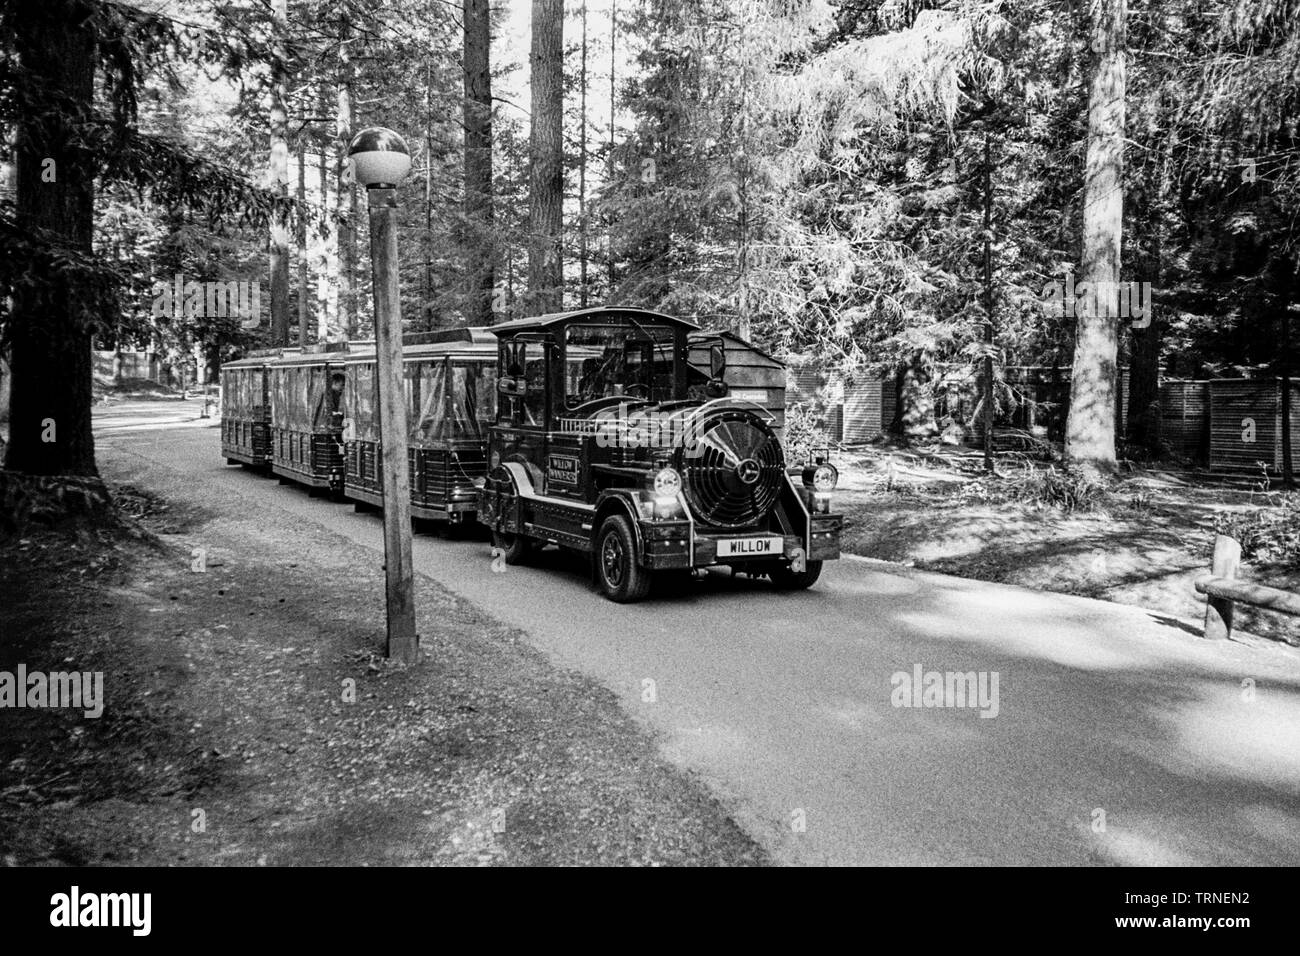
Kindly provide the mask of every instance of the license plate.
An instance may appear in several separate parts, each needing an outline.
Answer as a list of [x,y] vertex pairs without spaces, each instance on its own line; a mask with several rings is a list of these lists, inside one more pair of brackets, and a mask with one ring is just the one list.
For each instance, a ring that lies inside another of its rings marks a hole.
[[770,537],[756,537],[721,539],[717,542],[717,557],[745,557],[778,556],[783,554],[783,538],[778,536]]

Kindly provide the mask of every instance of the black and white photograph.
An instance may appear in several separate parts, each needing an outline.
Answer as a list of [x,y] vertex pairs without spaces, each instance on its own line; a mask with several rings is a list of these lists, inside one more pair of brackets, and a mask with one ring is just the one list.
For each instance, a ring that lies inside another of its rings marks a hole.
[[186,915],[162,894],[199,882],[212,900],[338,884],[324,869],[366,869],[396,893],[410,868],[882,868],[881,908],[917,906],[911,886],[966,886],[996,917],[1011,886],[1069,901],[1072,927],[1116,937],[1172,927],[1232,946],[1283,924],[1286,904],[1252,895],[1247,870],[1300,866],[1300,278],[1300,0],[6,0],[0,7],[0,872],[40,905],[9,908],[34,927],[144,938]]

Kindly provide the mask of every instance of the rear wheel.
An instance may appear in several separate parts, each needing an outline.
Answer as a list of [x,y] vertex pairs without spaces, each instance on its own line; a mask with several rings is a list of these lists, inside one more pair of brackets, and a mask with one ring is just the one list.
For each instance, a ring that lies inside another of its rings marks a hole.
[[804,561],[804,570],[800,572],[793,571],[789,564],[780,564],[768,569],[767,573],[776,588],[780,590],[798,590],[807,588],[817,581],[822,570],[823,561],[819,560]]
[[525,535],[493,531],[492,538],[494,551],[499,551],[504,558],[507,565],[516,565],[521,564],[525,561],[535,548],[534,542]]
[[623,515],[611,515],[602,523],[597,538],[594,557],[596,579],[605,596],[618,603],[631,603],[643,599],[650,590],[652,575],[637,562],[636,543],[630,521]]

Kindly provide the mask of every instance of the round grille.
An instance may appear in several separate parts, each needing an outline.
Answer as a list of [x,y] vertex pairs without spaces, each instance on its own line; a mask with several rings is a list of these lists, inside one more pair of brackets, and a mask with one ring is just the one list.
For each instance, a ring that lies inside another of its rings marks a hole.
[[784,470],[783,455],[777,438],[763,423],[747,412],[734,410],[707,419],[698,430],[699,439],[695,447],[683,450],[681,465],[685,494],[697,518],[719,528],[732,529],[751,525],[767,514],[778,496]]

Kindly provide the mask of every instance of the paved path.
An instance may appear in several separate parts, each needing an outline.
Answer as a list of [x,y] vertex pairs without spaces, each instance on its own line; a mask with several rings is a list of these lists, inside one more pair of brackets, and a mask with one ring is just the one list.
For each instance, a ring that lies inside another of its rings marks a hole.
[[[668,757],[694,772],[782,862],[849,864],[1300,864],[1300,653],[1277,645],[1206,644],[1181,625],[1129,607],[930,574],[859,559],[831,563],[815,589],[790,596],[759,583],[715,573],[683,594],[620,607],[595,594],[576,561],[549,549],[534,566],[493,573],[488,543],[416,535],[415,568],[524,631],[557,664],[583,670],[611,688],[659,739]],[[381,520],[223,463],[216,429],[168,423],[152,415],[145,430],[126,424],[132,409],[118,406],[100,413],[97,448],[104,473],[214,508],[264,511],[267,523],[302,522],[367,546],[382,564]],[[921,671],[968,672],[997,677],[996,717],[982,718],[980,707],[895,707],[893,675]]]

